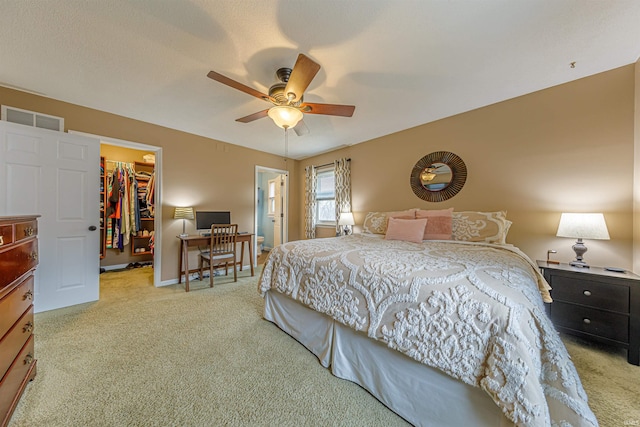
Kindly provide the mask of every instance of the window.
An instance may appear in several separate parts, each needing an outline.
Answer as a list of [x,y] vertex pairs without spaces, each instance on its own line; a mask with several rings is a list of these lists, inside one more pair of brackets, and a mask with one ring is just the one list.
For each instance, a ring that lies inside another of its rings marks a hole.
[[328,168],[318,169],[316,176],[317,180],[316,187],[316,214],[317,224],[322,225],[336,225],[335,208],[335,172],[333,166]]
[[275,215],[276,201],[276,184],[277,180],[273,179],[268,181],[268,216],[272,217]]

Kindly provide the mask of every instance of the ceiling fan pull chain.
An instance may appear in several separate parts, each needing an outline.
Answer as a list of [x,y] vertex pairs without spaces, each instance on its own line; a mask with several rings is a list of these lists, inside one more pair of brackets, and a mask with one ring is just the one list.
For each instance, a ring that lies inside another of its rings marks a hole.
[[285,166],[287,161],[288,155],[288,131],[287,133],[288,127],[286,126],[284,127],[285,139],[285,158],[284,156]]

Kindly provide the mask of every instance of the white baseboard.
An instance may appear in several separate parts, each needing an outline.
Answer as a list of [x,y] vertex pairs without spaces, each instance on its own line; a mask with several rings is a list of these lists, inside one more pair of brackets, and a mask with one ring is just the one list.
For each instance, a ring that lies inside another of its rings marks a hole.
[[118,264],[120,265],[115,265],[103,266],[100,268],[104,268],[105,271],[117,270],[126,268],[128,264]]

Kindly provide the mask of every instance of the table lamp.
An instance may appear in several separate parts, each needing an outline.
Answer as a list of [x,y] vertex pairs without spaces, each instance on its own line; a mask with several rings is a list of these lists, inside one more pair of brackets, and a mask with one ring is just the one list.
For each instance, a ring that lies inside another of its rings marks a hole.
[[183,231],[180,237],[184,237],[188,236],[185,230],[186,223],[186,219],[194,219],[194,214],[193,207],[175,207],[174,215],[174,219],[183,219]]
[[355,225],[354,218],[352,212],[342,212],[340,215],[339,222],[338,220],[338,225],[343,226],[343,235],[347,235],[351,234],[351,232],[350,227],[354,225]]
[[582,239],[594,239],[609,240],[610,238],[604,217],[602,213],[562,213],[556,236],[563,237],[577,238],[576,242],[572,247],[576,255],[576,259],[570,263],[571,266],[587,268],[590,266],[583,260],[583,255],[587,252],[587,247],[583,243]]

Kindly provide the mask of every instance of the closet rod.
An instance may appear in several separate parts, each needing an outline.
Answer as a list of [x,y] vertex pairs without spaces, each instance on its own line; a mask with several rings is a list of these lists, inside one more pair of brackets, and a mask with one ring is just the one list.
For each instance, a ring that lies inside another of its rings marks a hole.
[[104,160],[108,163],[112,163],[116,164],[118,163],[123,164],[130,165],[134,164],[132,162],[128,162],[113,160],[106,159]]
[[105,170],[110,172],[114,170],[116,166],[120,165],[120,166],[124,168],[128,168],[132,170],[134,169],[133,164],[134,163],[105,159]]
[[[315,168],[320,168],[328,166],[334,165],[333,161],[332,163],[329,163],[317,166],[312,166]],[[349,162],[352,160],[349,158],[348,158],[345,160]]]

